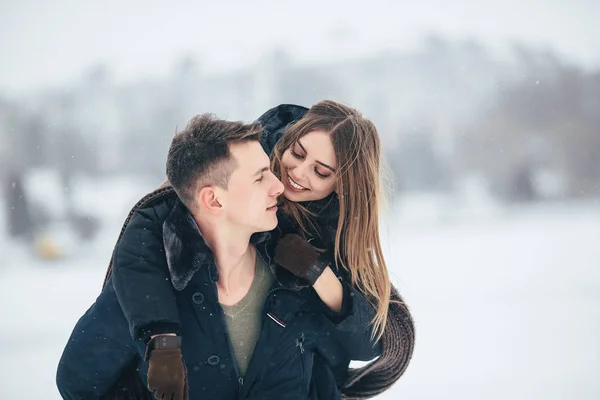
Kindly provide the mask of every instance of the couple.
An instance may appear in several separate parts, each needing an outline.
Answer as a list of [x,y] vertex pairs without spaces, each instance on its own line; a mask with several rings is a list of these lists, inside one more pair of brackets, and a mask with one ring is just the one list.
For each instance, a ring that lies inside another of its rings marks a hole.
[[[369,398],[387,389],[401,376],[412,356],[414,329],[410,313],[391,284],[381,249],[378,228],[380,192],[380,142],[375,126],[354,109],[333,101],[323,101],[310,108],[283,104],[268,111],[254,124],[218,120],[208,115],[196,116],[173,138],[167,159],[168,184],[140,200],[128,216],[114,251],[103,291],[74,328],[59,364],[56,383],[64,399],[307,399]],[[350,360],[368,361],[378,358],[360,369],[349,369]]]

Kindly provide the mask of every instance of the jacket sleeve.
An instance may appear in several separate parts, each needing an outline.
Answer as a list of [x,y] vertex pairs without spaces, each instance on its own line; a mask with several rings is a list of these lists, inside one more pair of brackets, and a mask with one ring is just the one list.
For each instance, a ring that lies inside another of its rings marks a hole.
[[115,294],[111,280],[107,284],[95,302],[79,320],[75,326],[64,350],[57,369],[56,382],[59,392],[63,399],[72,400],[88,399],[92,400],[99,399],[111,390],[126,369],[141,358],[139,350],[134,344],[128,332],[128,325],[123,315]]
[[135,339],[147,342],[151,335],[163,333],[180,333],[180,322],[174,289],[171,283],[165,253],[162,231],[162,220],[158,216],[154,207],[139,210],[133,215],[121,238],[117,244],[113,256],[113,279],[116,295],[129,325],[131,336]]
[[319,306],[326,318],[326,325],[330,331],[330,336],[339,344],[339,348],[345,353],[345,357],[338,356],[338,358],[347,358],[358,361],[369,361],[381,355],[381,345],[379,341],[375,341],[371,336],[373,331],[371,322],[375,315],[375,309],[364,297],[358,290],[342,280],[343,294],[342,306],[340,312],[334,312],[315,294]]

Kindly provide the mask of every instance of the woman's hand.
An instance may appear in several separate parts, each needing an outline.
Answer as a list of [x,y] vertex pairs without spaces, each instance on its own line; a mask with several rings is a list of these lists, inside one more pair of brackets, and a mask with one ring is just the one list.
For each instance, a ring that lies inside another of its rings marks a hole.
[[314,249],[307,240],[296,234],[287,234],[281,238],[275,249],[275,262],[295,275],[308,281],[313,287],[323,302],[334,312],[340,312],[343,298],[343,290],[342,285],[333,272],[330,267],[332,261],[327,253],[321,254]]

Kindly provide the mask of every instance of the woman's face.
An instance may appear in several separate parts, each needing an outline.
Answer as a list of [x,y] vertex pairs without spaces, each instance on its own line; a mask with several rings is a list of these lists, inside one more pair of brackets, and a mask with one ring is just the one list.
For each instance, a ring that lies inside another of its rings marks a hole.
[[300,202],[319,200],[325,198],[335,190],[337,161],[329,133],[319,130],[307,133],[283,153],[281,160],[281,180],[285,186],[283,194],[289,201]]

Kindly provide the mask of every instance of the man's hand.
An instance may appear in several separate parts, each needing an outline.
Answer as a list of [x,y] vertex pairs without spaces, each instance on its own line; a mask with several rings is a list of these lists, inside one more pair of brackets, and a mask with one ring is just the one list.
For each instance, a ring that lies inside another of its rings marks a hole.
[[188,390],[187,372],[181,351],[181,337],[167,334],[153,336],[147,345],[146,358],[149,359],[149,365],[147,378],[148,382],[148,389],[153,393],[155,398],[161,400],[165,399],[180,400],[187,400],[189,397]]
[[323,272],[332,262],[327,257],[319,253],[304,239],[296,234],[287,234],[281,238],[276,247],[275,252],[275,262],[294,274],[294,275],[307,280],[313,286]]

